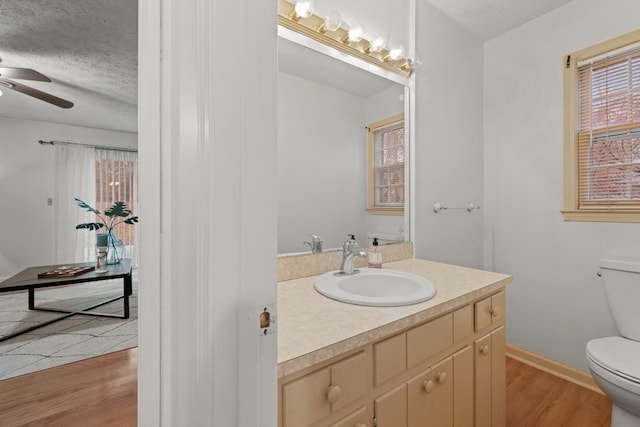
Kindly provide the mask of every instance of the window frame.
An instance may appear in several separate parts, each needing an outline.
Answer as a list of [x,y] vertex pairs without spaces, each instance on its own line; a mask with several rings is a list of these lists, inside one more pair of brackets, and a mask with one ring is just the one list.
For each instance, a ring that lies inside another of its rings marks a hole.
[[640,42],[640,29],[622,35],[580,50],[565,56],[563,61],[564,109],[564,203],[562,211],[565,221],[618,222],[640,222],[640,201],[625,204],[624,208],[612,208],[611,206],[598,208],[592,207],[586,208],[579,205],[580,196],[579,191],[579,185],[578,100],[579,93],[578,84],[578,63],[582,61],[624,48]]
[[[367,133],[368,161],[368,181],[367,214],[378,215],[400,216],[404,215],[405,204],[401,207],[397,207],[375,206],[375,199],[376,188],[375,179],[375,152],[374,147],[375,143],[374,136],[376,130],[401,122],[406,125],[404,117],[404,112],[373,123],[367,125],[368,135]],[[406,141],[406,126],[405,127],[405,136],[403,141],[405,150],[405,161],[407,148]],[[405,185],[406,174],[403,173],[403,185]],[[402,166],[405,172],[406,160]]]

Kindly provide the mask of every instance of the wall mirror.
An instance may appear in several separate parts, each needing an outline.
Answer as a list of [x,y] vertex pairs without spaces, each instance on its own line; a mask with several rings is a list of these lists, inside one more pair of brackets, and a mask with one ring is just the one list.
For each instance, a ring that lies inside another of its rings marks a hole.
[[281,35],[278,39],[278,254],[310,252],[310,246],[303,242],[311,242],[312,234],[320,236],[325,251],[340,247],[348,234],[354,234],[361,246],[370,246],[373,234],[383,238],[382,244],[409,240],[409,131],[404,131],[404,178],[403,195],[405,206],[404,212],[395,215],[373,214],[368,209],[369,168],[368,151],[368,125],[404,113],[406,128],[409,118],[407,108],[410,91],[395,78],[386,78],[336,58],[334,54],[317,51]]

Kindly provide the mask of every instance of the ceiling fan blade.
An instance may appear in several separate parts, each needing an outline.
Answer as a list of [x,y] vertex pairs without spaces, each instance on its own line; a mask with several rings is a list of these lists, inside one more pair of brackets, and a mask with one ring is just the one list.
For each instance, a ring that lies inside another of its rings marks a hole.
[[67,109],[73,107],[74,104],[71,102],[55,96],[22,84],[13,81],[0,79],[1,86],[11,89],[36,98],[59,107]]
[[23,68],[5,67],[0,67],[0,77],[7,79],[11,79],[32,80],[37,81],[52,82],[49,78],[38,72],[32,69]]

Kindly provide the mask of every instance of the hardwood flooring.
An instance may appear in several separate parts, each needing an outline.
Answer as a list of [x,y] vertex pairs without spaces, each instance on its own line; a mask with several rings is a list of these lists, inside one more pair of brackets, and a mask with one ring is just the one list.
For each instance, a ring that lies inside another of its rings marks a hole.
[[[123,427],[136,425],[137,375],[137,349],[134,348],[69,364],[6,380],[0,382],[0,424],[4,427],[31,426],[64,427]],[[606,397],[511,359],[507,357],[507,427],[590,427],[609,426],[611,409],[610,401]]]
[[607,397],[507,357],[507,427],[610,427],[611,403]]
[[137,347],[104,355],[0,381],[0,426],[5,427],[31,426],[62,427],[120,427],[135,426],[137,417]]

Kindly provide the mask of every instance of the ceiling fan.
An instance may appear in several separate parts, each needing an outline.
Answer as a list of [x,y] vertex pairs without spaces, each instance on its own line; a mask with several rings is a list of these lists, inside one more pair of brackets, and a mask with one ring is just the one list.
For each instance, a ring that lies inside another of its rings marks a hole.
[[4,67],[0,67],[0,88],[4,87],[31,96],[59,107],[67,109],[73,107],[73,103],[64,99],[55,96],[20,83],[16,82],[10,79],[39,81],[44,82],[52,82],[49,78],[38,72],[32,69],[24,68]]

